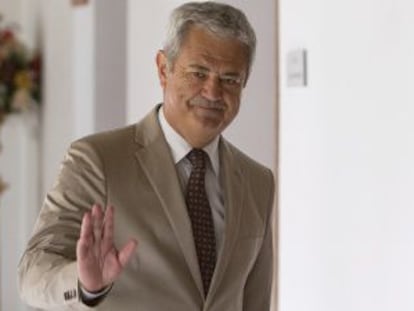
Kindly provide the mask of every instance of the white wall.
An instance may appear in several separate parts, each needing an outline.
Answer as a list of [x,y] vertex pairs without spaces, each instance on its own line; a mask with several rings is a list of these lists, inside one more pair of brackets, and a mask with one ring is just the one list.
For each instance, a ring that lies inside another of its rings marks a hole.
[[[412,32],[414,28],[414,2],[401,0],[387,1],[353,0],[336,1],[280,0],[281,32],[281,73],[280,216],[280,311],[346,311],[406,311],[414,309],[412,286],[414,275],[414,198],[412,188],[414,181],[414,140],[413,134],[414,96],[412,82],[414,43]],[[299,47],[307,48],[309,56],[309,86],[305,88],[287,88],[286,83],[286,52]]]
[[0,0],[0,12],[4,20],[1,22],[7,22],[5,23],[11,22],[15,22],[20,23],[21,19],[21,13],[19,9],[20,3],[20,1],[19,1]]
[[94,2],[95,12],[95,32],[94,36],[95,46],[95,98],[96,102],[95,107],[95,131],[101,131],[125,125],[126,121],[127,73],[127,59],[126,55],[127,46],[126,42],[127,32],[127,1],[100,0]]
[[[275,38],[276,34],[275,23],[275,2],[270,0],[249,1],[243,0],[224,1],[243,9],[256,30],[258,38],[258,46],[256,59],[252,74],[245,91],[243,101],[239,115],[232,125],[226,130],[225,136],[254,158],[272,168],[274,167],[276,135],[275,130],[275,101],[276,87]],[[143,116],[157,103],[162,102],[162,95],[156,72],[155,59],[156,52],[162,47],[169,13],[173,8],[186,1],[174,1],[160,0],[148,2],[130,0],[128,4],[128,31],[128,105],[127,110],[129,123],[135,122]]]
[[42,4],[42,14],[43,44],[45,83],[43,106],[43,118],[42,122],[43,132],[42,161],[42,196],[49,189],[55,180],[60,163],[71,141],[75,139],[93,132],[95,124],[95,114],[94,93],[95,89],[94,62],[94,12],[92,4],[76,8],[72,7],[69,1],[44,0]]
[[157,52],[162,46],[166,29],[168,14],[174,7],[185,1],[180,0],[170,1],[163,0],[143,1],[128,0],[127,53],[127,61],[128,65],[127,76],[127,122],[132,123],[136,122],[148,113],[151,108],[156,104],[162,101],[162,95],[157,76],[155,62],[155,56]]
[[1,195],[0,205],[0,310],[24,311],[29,310],[20,300],[17,289],[17,265],[33,226],[39,204],[39,141],[40,131],[38,113],[32,112],[21,115],[9,116],[1,126],[0,140],[3,147],[0,156],[0,168],[1,176],[10,187]]

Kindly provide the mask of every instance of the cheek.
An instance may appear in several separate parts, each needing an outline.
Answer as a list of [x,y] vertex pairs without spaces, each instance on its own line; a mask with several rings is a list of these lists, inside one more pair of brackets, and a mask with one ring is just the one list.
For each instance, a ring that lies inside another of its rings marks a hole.
[[228,108],[225,113],[224,118],[224,125],[226,126],[230,124],[235,118],[237,115],[239,111],[240,103],[238,99],[234,99],[234,97],[231,101],[227,101]]
[[229,94],[225,97],[225,101],[227,102],[229,107],[232,114],[237,114],[238,110],[239,110],[241,98],[241,94],[239,93],[235,93],[237,94]]
[[201,83],[193,78],[191,75],[187,75],[183,73],[178,75],[177,84],[176,83],[177,89],[179,89],[181,93],[186,94],[193,93],[197,90],[201,89]]
[[240,96],[236,95],[238,96],[231,96],[231,97],[227,99],[228,109],[226,113],[225,120],[226,118],[225,122],[227,125],[233,121],[233,120],[237,115],[239,111],[240,105]]
[[181,84],[176,88],[177,97],[182,101],[186,102],[194,98],[195,97],[200,95],[201,91],[199,84],[195,83],[187,82],[185,82]]
[[185,97],[186,91],[186,87],[182,84],[184,83],[177,83],[176,81],[172,81],[168,86],[167,90],[166,95],[172,102],[176,104],[181,102]]

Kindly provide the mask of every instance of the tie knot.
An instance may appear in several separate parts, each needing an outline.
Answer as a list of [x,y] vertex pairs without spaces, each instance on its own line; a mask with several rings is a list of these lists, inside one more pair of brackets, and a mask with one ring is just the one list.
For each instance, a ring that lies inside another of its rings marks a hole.
[[187,157],[193,166],[194,167],[200,168],[204,168],[205,166],[205,159],[206,153],[201,149],[192,149],[187,155]]

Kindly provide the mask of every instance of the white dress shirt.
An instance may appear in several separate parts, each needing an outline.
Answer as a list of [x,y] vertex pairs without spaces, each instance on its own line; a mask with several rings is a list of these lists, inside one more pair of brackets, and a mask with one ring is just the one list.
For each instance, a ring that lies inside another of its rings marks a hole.
[[[216,137],[212,142],[203,148],[203,149],[208,155],[210,161],[206,161],[206,172],[205,183],[206,191],[212,213],[215,232],[217,253],[218,255],[223,243],[224,223],[224,207],[223,192],[220,185],[219,173],[220,167],[218,147],[219,141],[219,137]],[[164,113],[162,105],[159,111],[158,116],[161,128],[172,153],[173,159],[176,166],[182,188],[185,189],[191,172],[192,166],[186,156],[193,148],[187,141],[172,128],[166,119]]]

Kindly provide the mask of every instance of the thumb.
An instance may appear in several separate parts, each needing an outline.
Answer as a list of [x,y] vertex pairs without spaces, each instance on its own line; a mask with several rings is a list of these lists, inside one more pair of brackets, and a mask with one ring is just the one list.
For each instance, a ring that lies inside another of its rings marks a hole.
[[135,239],[130,239],[126,244],[118,253],[118,259],[122,267],[126,267],[125,266],[129,261],[133,253],[134,253],[138,243],[137,242]]

